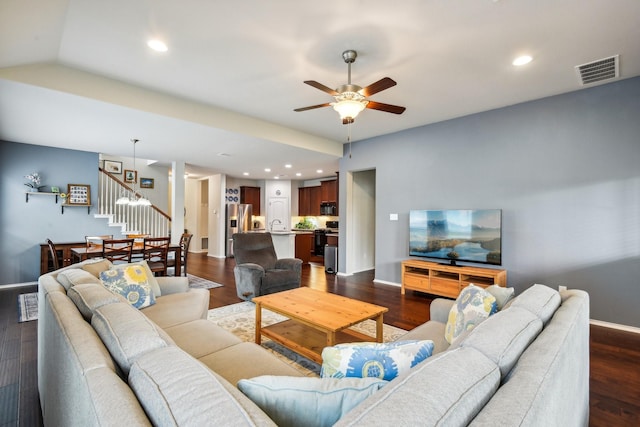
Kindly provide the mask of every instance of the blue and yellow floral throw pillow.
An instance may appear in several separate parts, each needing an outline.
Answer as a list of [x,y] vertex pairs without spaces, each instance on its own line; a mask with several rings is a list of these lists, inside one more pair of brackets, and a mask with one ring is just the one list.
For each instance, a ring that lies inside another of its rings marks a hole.
[[435,344],[430,340],[419,341],[414,340],[386,343],[359,343],[341,344],[324,348],[322,355],[323,362],[321,370],[321,378],[332,377],[336,378],[351,377],[375,377],[389,381],[401,374],[406,372],[419,363],[431,356]]
[[107,270],[100,273],[100,279],[103,285],[108,289],[125,297],[132,306],[139,309],[155,304],[155,297],[148,282],[148,278],[145,270],[143,266],[138,264],[134,264],[126,267],[118,266],[120,267]]
[[445,330],[445,339],[451,344],[461,335],[466,331],[472,329],[491,315],[497,312],[497,307],[496,298],[490,293],[480,287],[470,284],[460,293],[449,313],[448,319]]

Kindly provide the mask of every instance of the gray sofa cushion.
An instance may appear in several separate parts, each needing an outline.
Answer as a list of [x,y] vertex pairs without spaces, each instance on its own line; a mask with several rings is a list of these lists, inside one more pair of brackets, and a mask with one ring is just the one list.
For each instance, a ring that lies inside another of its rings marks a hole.
[[445,328],[446,324],[436,321],[431,320],[415,328],[397,339],[395,341],[418,340],[432,340],[434,344],[433,354],[436,354],[448,349],[449,345],[444,336]]
[[497,366],[477,350],[467,347],[444,352],[434,356],[413,369],[406,375],[398,377],[360,404],[339,421],[335,426],[387,425],[408,426],[458,426],[467,425],[490,399],[500,385],[500,372]]
[[208,290],[204,289],[190,289],[188,292],[178,293],[167,295],[157,298],[155,304],[140,310],[146,316],[160,327],[164,329],[194,320],[207,318],[210,294]]
[[153,349],[174,345],[170,337],[139,311],[126,302],[120,302],[103,306],[95,310],[91,323],[114,359],[125,374],[129,372],[131,365],[137,357]]
[[534,314],[520,307],[511,307],[492,316],[480,324],[464,338],[459,347],[471,347],[478,350],[499,366],[502,377],[506,376],[517,362],[520,356],[530,344],[538,335],[542,329],[542,321]]
[[199,360],[218,374],[234,385],[241,379],[246,379],[264,375],[302,376],[302,373],[290,365],[269,353],[269,351],[254,343],[247,342],[243,342],[235,345],[230,346],[200,358]]
[[84,270],[80,268],[70,268],[59,272],[56,278],[60,284],[62,284],[65,289],[68,290],[73,286],[79,284],[92,283],[96,284],[100,284],[100,280],[89,272]]
[[538,284],[535,284],[527,289],[512,301],[509,307],[521,307],[528,310],[540,318],[545,325],[549,322],[554,313],[560,305],[561,299],[559,292],[547,286]]
[[574,290],[571,299],[564,302],[554,315],[552,320],[524,352],[500,388],[474,420],[471,426],[502,427],[520,426],[527,427],[548,426],[552,427],[589,426],[589,298],[586,292]]
[[242,340],[232,333],[216,325],[210,321],[202,319],[198,319],[193,321],[164,329],[179,347],[195,358],[199,358],[218,351],[227,347],[241,343]]
[[204,426],[209,425],[232,426],[262,425],[267,426],[275,426],[272,420],[245,396],[226,381],[177,347],[167,347],[148,352],[136,360],[132,366],[128,382],[154,425],[169,426]]
[[104,305],[119,302],[128,302],[120,295],[112,292],[100,284],[89,283],[72,286],[67,292],[67,296],[71,299],[82,314],[86,321],[90,322],[94,310]]

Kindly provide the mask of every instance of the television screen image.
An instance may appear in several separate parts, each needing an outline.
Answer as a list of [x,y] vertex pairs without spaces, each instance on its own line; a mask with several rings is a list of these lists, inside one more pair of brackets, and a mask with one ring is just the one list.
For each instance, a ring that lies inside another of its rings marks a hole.
[[502,264],[501,247],[501,233],[502,211],[498,209],[486,209],[482,210],[411,210],[409,217],[409,255],[448,260],[453,266],[458,261],[463,261],[498,265]]

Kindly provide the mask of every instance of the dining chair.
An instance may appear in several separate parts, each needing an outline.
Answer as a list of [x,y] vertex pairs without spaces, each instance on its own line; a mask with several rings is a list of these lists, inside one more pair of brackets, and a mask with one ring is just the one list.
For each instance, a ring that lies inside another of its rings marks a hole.
[[102,241],[102,254],[103,258],[107,259],[113,263],[130,263],[131,261],[134,239],[106,239]]
[[146,260],[150,270],[158,275],[166,276],[167,270],[167,262],[168,250],[170,242],[170,237],[152,237],[148,238],[144,238],[144,259]]
[[[181,254],[180,260],[181,268],[181,274],[187,277],[187,269],[188,251],[189,247],[193,234],[187,233],[183,233],[180,240]],[[176,258],[169,258],[166,266],[175,268],[176,264]]]
[[50,256],[53,266],[53,270],[57,270],[62,267],[59,256],[54,243],[49,239],[47,237],[46,241],[48,245],[50,254]]
[[102,247],[103,241],[104,240],[108,240],[113,239],[113,235],[97,235],[93,236],[85,236],[85,240],[87,248],[87,250],[94,250]]

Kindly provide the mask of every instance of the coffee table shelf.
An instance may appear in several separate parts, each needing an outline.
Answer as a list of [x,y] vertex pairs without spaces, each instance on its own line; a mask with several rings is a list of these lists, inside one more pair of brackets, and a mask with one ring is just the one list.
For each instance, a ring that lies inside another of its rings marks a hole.
[[[325,347],[333,345],[328,343],[329,338],[327,333],[290,319],[285,321],[261,328],[261,334],[306,357],[318,363],[322,363],[321,353]],[[366,342],[375,341],[377,338],[349,329],[345,329],[335,333],[335,343],[360,342]]]

